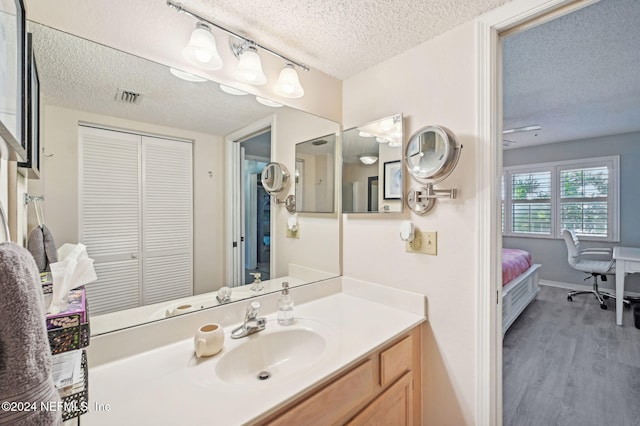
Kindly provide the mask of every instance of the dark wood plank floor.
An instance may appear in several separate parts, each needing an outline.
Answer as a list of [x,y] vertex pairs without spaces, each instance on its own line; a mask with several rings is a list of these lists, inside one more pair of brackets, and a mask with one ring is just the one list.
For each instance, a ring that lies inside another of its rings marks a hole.
[[615,300],[607,300],[609,310],[602,310],[592,295],[575,296],[573,303],[566,300],[567,290],[553,287],[541,286],[541,292],[514,323],[505,336],[503,346],[503,422],[504,426],[548,425],[611,426],[640,425],[640,330],[634,327],[632,309],[625,308],[622,327],[615,325]]

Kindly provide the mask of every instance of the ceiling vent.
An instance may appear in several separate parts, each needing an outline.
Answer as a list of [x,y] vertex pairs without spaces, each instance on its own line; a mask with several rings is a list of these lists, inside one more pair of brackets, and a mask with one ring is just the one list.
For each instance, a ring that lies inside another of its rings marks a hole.
[[117,90],[116,97],[115,96],[116,101],[122,102],[130,104],[140,104],[142,100],[143,95],[139,93],[130,90],[118,88]]

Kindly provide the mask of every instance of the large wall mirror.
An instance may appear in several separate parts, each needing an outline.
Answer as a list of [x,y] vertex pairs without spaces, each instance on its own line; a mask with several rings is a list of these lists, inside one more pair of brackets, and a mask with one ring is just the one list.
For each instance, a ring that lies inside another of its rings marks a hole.
[[334,213],[335,185],[335,166],[336,134],[331,134],[296,144],[295,153],[296,166],[295,171],[295,195],[297,212]]
[[[295,143],[340,131],[340,124],[290,107],[274,108],[257,103],[254,95],[232,95],[218,84],[33,22],[28,22],[39,69],[41,96],[42,179],[29,181],[29,193],[44,196],[45,221],[58,245],[83,242],[94,261],[99,281],[87,285],[92,334],[98,334],[203,308],[209,308],[280,289],[284,279],[294,286],[340,275],[339,218],[299,218],[307,232],[294,241],[286,238],[288,212],[271,199],[261,184],[261,172],[268,162],[280,162],[293,171]],[[229,164],[230,145],[238,149],[240,163]],[[231,297],[217,298],[220,287],[231,287]],[[226,234],[229,229],[239,230],[233,245]],[[166,225],[169,216],[180,217],[178,226]],[[101,246],[98,238],[108,238],[110,242]],[[323,242],[305,236],[322,235]],[[37,222],[30,212],[29,225]],[[227,191],[235,181],[237,191]],[[155,210],[157,216],[143,216]],[[236,201],[242,210],[233,210]],[[227,182],[229,172],[234,182]]]
[[401,113],[343,131],[342,139],[342,213],[382,213],[401,212],[403,208],[402,151],[403,131],[403,121]]

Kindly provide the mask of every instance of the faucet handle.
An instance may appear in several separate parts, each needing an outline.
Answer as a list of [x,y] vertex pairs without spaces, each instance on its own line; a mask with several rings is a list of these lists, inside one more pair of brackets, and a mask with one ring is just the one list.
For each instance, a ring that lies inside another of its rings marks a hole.
[[250,319],[258,317],[257,316],[259,308],[260,310],[261,305],[258,301],[254,301],[247,305],[246,318]]
[[259,283],[261,280],[261,273],[259,272],[255,272],[257,273],[248,273],[254,277],[254,282],[255,282]]

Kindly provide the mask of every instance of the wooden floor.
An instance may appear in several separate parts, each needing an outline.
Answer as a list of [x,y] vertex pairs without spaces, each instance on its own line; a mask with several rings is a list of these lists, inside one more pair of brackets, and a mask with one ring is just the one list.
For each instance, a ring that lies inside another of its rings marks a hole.
[[632,309],[625,308],[622,328],[615,325],[615,300],[607,300],[609,310],[602,310],[592,295],[575,296],[573,303],[566,300],[567,289],[541,286],[541,292],[514,323],[505,336],[503,348],[503,422],[505,426],[536,425],[623,426],[640,424],[640,329],[635,328]]

